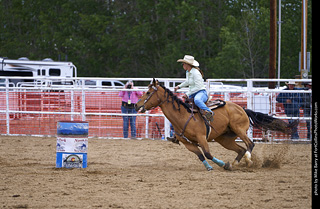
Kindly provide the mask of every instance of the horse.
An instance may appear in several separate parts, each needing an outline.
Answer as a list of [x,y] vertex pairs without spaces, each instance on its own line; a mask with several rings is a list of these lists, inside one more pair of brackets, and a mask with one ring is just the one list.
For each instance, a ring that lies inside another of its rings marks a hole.
[[[240,161],[244,156],[247,167],[250,167],[253,163],[251,159],[251,154],[254,147],[254,143],[247,135],[247,131],[251,123],[254,127],[260,127],[272,130],[272,123],[277,122],[276,124],[281,123],[282,126],[277,125],[276,129],[283,127],[283,132],[290,130],[289,125],[279,119],[249,110],[246,110],[233,102],[227,101],[225,105],[219,108],[214,111],[214,120],[209,125],[213,128],[208,128],[200,113],[193,113],[191,106],[180,99],[164,86],[160,84],[157,80],[153,79],[152,83],[148,86],[148,90],[135,105],[135,109],[139,112],[144,112],[159,106],[164,114],[174,127],[176,138],[190,151],[195,153],[208,171],[213,170],[213,167],[206,161],[205,157],[226,170],[232,170],[232,166],[238,165]],[[225,148],[234,151],[238,154],[232,164],[213,157],[210,151],[208,143],[213,140],[217,142]],[[245,143],[246,149],[235,142],[238,137]]]

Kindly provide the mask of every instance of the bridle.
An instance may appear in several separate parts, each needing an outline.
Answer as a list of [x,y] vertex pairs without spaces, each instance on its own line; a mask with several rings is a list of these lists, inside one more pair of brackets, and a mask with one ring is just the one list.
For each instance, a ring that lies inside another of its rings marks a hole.
[[[146,110],[145,107],[145,105],[158,90],[159,89],[155,86],[152,86],[152,87],[154,91],[150,93],[148,97],[145,99],[143,104],[140,108],[142,107],[144,111]],[[158,95],[157,93],[157,98],[158,96],[157,100],[161,102],[158,104],[158,105],[151,108],[148,110],[154,109],[162,104],[168,100],[161,101],[161,100]]]

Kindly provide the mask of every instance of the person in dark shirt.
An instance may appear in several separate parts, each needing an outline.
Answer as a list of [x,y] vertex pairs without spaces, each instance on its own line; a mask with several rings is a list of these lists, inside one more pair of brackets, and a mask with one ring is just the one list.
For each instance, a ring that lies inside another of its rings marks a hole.
[[[281,93],[277,96],[276,101],[283,104],[285,110],[285,114],[289,117],[299,117],[299,109],[302,102],[302,99],[300,93],[291,93],[290,90],[297,90],[297,88],[295,88],[295,82],[293,81],[289,81],[291,82],[286,83],[287,87],[285,90],[288,90],[288,93]],[[295,128],[291,136],[291,139],[299,139],[299,135],[297,131],[297,128]],[[289,124],[293,123],[294,121],[294,119],[288,119]]]

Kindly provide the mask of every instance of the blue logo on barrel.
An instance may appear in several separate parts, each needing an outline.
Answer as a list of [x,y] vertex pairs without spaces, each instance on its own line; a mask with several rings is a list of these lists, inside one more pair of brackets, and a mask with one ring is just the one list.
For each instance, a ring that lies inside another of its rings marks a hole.
[[89,127],[88,122],[78,121],[59,121],[57,125],[57,134],[60,135],[88,135],[88,131]]

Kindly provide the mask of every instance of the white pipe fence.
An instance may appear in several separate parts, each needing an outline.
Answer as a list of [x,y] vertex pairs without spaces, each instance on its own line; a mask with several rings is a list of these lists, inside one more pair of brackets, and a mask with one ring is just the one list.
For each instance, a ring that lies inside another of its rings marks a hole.
[[[47,135],[52,136],[56,134],[56,125],[58,120],[80,120],[89,122],[89,134],[91,137],[112,138],[123,138],[123,117],[125,116],[137,118],[136,126],[137,138],[165,138],[171,135],[170,123],[162,113],[160,109],[150,111],[145,114],[123,114],[120,109],[121,103],[121,99],[118,95],[120,91],[140,91],[145,92],[147,89],[147,84],[153,79],[149,78],[92,78],[81,77],[64,79],[51,77],[44,78],[24,77],[0,77],[0,134],[11,135]],[[289,91],[279,86],[275,89],[267,89],[268,82],[275,82],[282,83],[283,87],[285,82],[294,81],[301,84],[305,82],[311,82],[311,79],[207,79],[205,84],[208,92],[214,99],[221,99],[234,102],[245,108],[264,113],[284,120],[299,119],[299,140],[310,140],[308,124],[309,125],[311,121],[311,115],[306,113],[304,109],[300,108],[298,117],[293,117],[285,115],[283,105],[277,102],[276,98],[279,93],[288,93]],[[132,90],[117,86],[104,86],[86,85],[86,80],[95,81],[103,80],[116,81],[123,81],[132,80],[136,85],[136,89]],[[160,78],[158,80],[171,90],[178,84],[186,79],[170,78]],[[248,132],[249,137],[258,140],[266,137],[261,131],[250,128]],[[291,90],[290,93],[297,93],[302,96],[307,97],[311,96],[312,90],[299,89],[297,90]],[[277,133],[270,133],[266,136],[271,140],[283,140],[287,137]],[[182,93],[187,91],[187,89],[182,89],[177,92]]]

